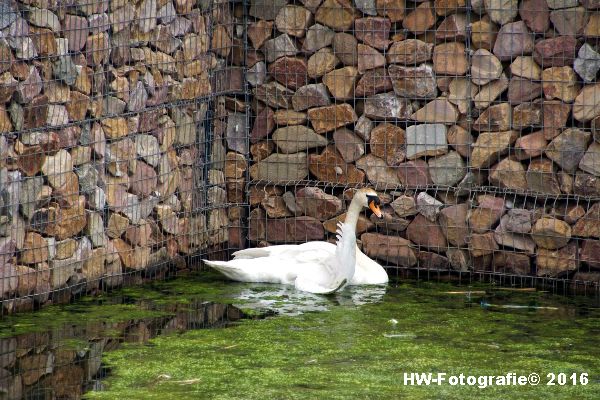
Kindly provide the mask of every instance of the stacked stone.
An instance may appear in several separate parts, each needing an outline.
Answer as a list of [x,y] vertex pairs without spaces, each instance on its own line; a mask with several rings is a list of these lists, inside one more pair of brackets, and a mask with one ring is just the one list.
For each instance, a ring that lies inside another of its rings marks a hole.
[[[204,178],[204,122],[215,84],[209,78],[212,70],[223,70],[233,46],[233,18],[230,4],[224,3],[209,9],[207,4],[190,0],[95,1],[77,0],[68,5],[50,2],[0,0],[0,296],[6,309],[13,310],[48,301],[50,292],[63,288],[93,290],[103,281],[105,288],[121,284],[123,272],[144,270],[227,240],[226,210],[197,213],[207,204],[199,188]],[[213,189],[208,201],[226,203],[223,166],[216,165],[209,179]]]
[[[599,3],[587,1],[515,0],[440,0],[411,3],[400,0],[303,0],[299,2],[251,0],[249,6],[247,77],[254,95],[249,174],[258,187],[251,194],[250,240],[272,242],[332,239],[336,218],[343,214],[345,195],[336,189],[328,193],[305,192],[317,188],[286,190],[284,185],[305,181],[342,187],[370,184],[390,196],[385,222],[366,220],[359,230],[366,253],[400,265],[513,272],[522,275],[562,277],[600,267],[594,224],[600,225],[596,205],[600,195],[600,85],[596,81],[600,58],[592,40],[600,36]],[[299,204],[314,196],[313,201],[329,204],[313,213]],[[409,215],[392,208],[396,201],[416,204]],[[585,274],[585,280],[600,280],[600,272]],[[518,226],[515,221],[529,221]]]

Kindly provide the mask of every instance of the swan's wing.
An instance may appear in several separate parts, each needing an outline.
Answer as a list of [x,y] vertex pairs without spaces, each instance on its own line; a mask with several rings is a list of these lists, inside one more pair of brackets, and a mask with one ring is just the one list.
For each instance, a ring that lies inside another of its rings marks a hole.
[[389,280],[388,275],[384,268],[379,264],[366,255],[356,246],[356,266],[354,275],[348,285],[372,285],[387,284]]
[[312,241],[297,245],[277,245],[259,248],[252,248],[239,250],[233,253],[234,259],[249,259],[263,257],[286,257],[293,258],[307,251],[314,251],[327,250],[333,254],[335,250],[335,245],[331,243],[320,241]]
[[323,270],[321,263],[325,260],[333,257],[333,253],[325,248],[313,248],[311,251],[284,253],[267,257],[249,258],[241,258],[228,261],[211,261],[203,260],[206,264],[222,273],[229,278],[236,281],[293,284],[299,274],[315,277],[317,279],[323,279]]

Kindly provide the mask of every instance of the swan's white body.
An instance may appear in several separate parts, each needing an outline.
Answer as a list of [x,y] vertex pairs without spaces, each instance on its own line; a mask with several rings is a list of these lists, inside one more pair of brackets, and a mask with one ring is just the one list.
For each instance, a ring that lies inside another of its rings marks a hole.
[[[203,260],[207,264],[229,278],[236,281],[274,283],[294,285],[297,289],[314,293],[332,293],[347,285],[384,284],[388,282],[388,277],[383,267],[362,253],[356,245],[356,223],[362,207],[367,205],[365,199],[355,196],[348,210],[345,223],[338,223],[337,236],[337,244],[319,241],[308,242],[298,245],[281,245],[246,249],[235,252],[232,260],[227,262]],[[372,196],[377,194],[366,191]]]

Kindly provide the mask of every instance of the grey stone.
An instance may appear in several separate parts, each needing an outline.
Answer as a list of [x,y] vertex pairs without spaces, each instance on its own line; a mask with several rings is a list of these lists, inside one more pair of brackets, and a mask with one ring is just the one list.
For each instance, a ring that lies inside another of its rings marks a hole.
[[586,82],[590,82],[595,81],[598,70],[600,70],[600,54],[593,49],[588,43],[584,43],[580,49],[579,48],[578,56],[574,62],[574,69],[581,78]]
[[571,173],[575,171],[585,152],[591,136],[590,133],[575,128],[571,128],[564,131],[550,142],[546,149],[545,154],[567,172]]
[[175,107],[171,109],[172,113],[171,116],[176,127],[176,138],[174,144],[184,146],[188,146],[194,144],[196,141],[196,126],[193,117],[187,112],[179,107]]
[[94,14],[88,17],[88,27],[91,34],[95,34],[109,30],[110,24],[109,17],[107,13],[101,13],[99,14]]
[[251,86],[256,86],[261,85],[265,82],[266,78],[267,70],[266,63],[262,61],[259,61],[249,68],[247,72],[247,79]]
[[228,147],[233,150],[241,154],[248,154],[248,142],[245,135],[247,124],[246,114],[240,113],[233,113],[228,116],[227,123],[226,138]]
[[270,20],[274,20],[281,9],[287,4],[287,0],[251,0],[250,4],[249,15],[261,19]]
[[532,211],[525,209],[511,209],[501,218],[500,225],[504,231],[509,232],[525,234],[531,232],[532,222]]
[[282,198],[288,210],[295,216],[302,215],[303,211],[302,210],[298,205],[296,201],[296,199],[294,195],[291,191],[286,191],[282,196]]
[[252,179],[274,182],[282,182],[295,181],[304,179],[308,176],[307,157],[306,153],[297,153],[293,154],[273,154],[249,168]]
[[[19,104],[14,101],[9,104],[8,110],[13,126],[14,130],[18,131],[22,129],[24,124],[24,112],[23,107]],[[41,135],[41,132],[23,132],[20,137],[21,141],[25,144],[39,144],[38,140]],[[36,143],[26,143],[30,137]]]
[[86,193],[92,192],[97,186],[99,179],[99,173],[93,165],[89,164],[85,164],[74,170],[78,177],[81,192]]
[[163,6],[158,10],[157,17],[161,23],[167,25],[169,24],[176,18],[177,14],[172,2],[170,1]]
[[61,25],[58,16],[51,11],[47,9],[42,9],[34,7],[29,7],[27,14],[27,19],[31,24],[39,27],[48,28],[55,32],[61,32]]
[[430,176],[434,184],[442,186],[453,186],[462,180],[465,176],[467,172],[467,168],[465,163],[461,156],[456,151],[452,151],[447,154],[432,158],[428,162]]
[[38,196],[39,196],[42,190],[43,184],[43,177],[39,176],[24,179],[21,185],[21,189],[19,195],[19,201],[21,212],[27,219],[31,218],[36,208]]
[[19,11],[16,7],[16,2],[9,0],[0,0],[0,30],[4,29],[10,25],[15,21],[16,21],[19,15]]
[[292,39],[286,34],[282,34],[273,39],[268,40],[264,43],[263,47],[263,51],[267,62],[272,62],[281,57],[288,56],[292,56],[297,55],[299,51],[296,45]]
[[371,132],[375,126],[375,123],[366,116],[362,115],[355,124],[354,131],[364,140],[368,142],[370,141]]
[[485,8],[491,20],[501,25],[505,24],[512,21],[517,16],[519,9],[519,0],[484,0]]
[[592,142],[586,152],[581,159],[579,166],[580,169],[586,172],[596,176],[600,176],[600,143],[596,142]]
[[391,202],[390,205],[396,214],[400,217],[405,217],[409,216],[416,215],[418,212],[416,208],[416,203],[414,197],[405,195],[401,195]]
[[143,0],[138,9],[138,15],[136,20],[141,32],[146,33],[150,32],[156,27],[157,23],[157,0]]
[[317,23],[308,28],[306,33],[306,37],[303,44],[303,50],[311,53],[315,52],[320,49],[331,45],[332,44],[335,33],[333,30],[326,26]]
[[273,133],[272,137],[281,153],[296,153],[300,151],[305,151],[312,148],[326,146],[328,143],[327,139],[322,135],[316,133],[310,128],[300,125],[293,125],[280,128]]
[[395,188],[402,185],[394,168],[390,168],[384,160],[371,154],[368,154],[356,161],[356,167],[364,171],[370,183],[378,189]]
[[177,16],[169,25],[170,33],[174,36],[182,36],[190,32],[192,27],[192,22],[188,19],[181,16]]
[[87,217],[87,224],[85,228],[85,233],[90,239],[93,247],[106,247],[108,240],[108,238],[104,232],[104,223],[102,217],[99,213],[91,211],[86,211]]
[[130,90],[129,102],[128,103],[128,110],[132,112],[138,112],[144,109],[146,105],[148,98],[148,94],[144,86],[143,82],[138,81],[135,87]]
[[569,8],[578,6],[578,0],[546,0],[547,6],[551,9],[558,9]]
[[446,152],[448,148],[446,134],[446,126],[442,124],[420,124],[407,127],[406,132],[406,159],[412,159],[428,155],[442,154]]
[[300,87],[294,94],[291,99],[293,107],[295,111],[301,111],[315,107],[327,106],[331,104],[330,98],[326,87],[322,82],[317,84],[311,84]]
[[374,95],[365,99],[364,106],[364,115],[370,118],[377,119],[409,119],[413,111],[411,103],[408,99],[398,97],[395,93],[391,92]]
[[38,56],[38,54],[34,44],[31,38],[27,37],[17,37],[19,38],[14,38],[10,41],[11,47],[15,50],[15,54],[16,58],[24,60],[29,60],[34,58]]
[[157,138],[151,135],[141,134],[136,135],[134,140],[135,142],[137,155],[143,159],[149,164],[154,167],[158,166],[160,159],[160,147]]
[[367,15],[376,16],[377,14],[376,1],[374,0],[356,0],[354,1],[356,8],[357,8],[365,14]]
[[535,251],[535,243],[529,235],[513,233],[505,231],[500,224],[496,229],[494,233],[494,238],[497,243],[502,246],[505,246],[524,251],[529,254],[533,254]]
[[422,192],[417,195],[416,200],[416,208],[418,212],[431,222],[435,222],[444,204],[425,192]]
[[103,101],[104,105],[103,114],[105,116],[113,116],[123,114],[127,105],[127,103],[120,99],[116,97],[112,96],[106,96]]
[[59,56],[54,62],[53,67],[53,73],[55,77],[63,81],[70,86],[74,84],[79,74],[77,67],[72,60],[71,56],[67,55]]
[[100,211],[104,210],[106,203],[106,195],[104,191],[99,187],[95,187],[91,192],[87,194],[87,202],[88,206],[94,210]]

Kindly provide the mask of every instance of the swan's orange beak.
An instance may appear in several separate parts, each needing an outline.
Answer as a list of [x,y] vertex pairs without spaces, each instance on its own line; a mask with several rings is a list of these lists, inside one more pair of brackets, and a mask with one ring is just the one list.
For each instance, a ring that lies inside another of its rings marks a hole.
[[383,218],[383,217],[382,213],[378,205],[376,205],[374,201],[372,201],[369,203],[369,207],[378,218]]

